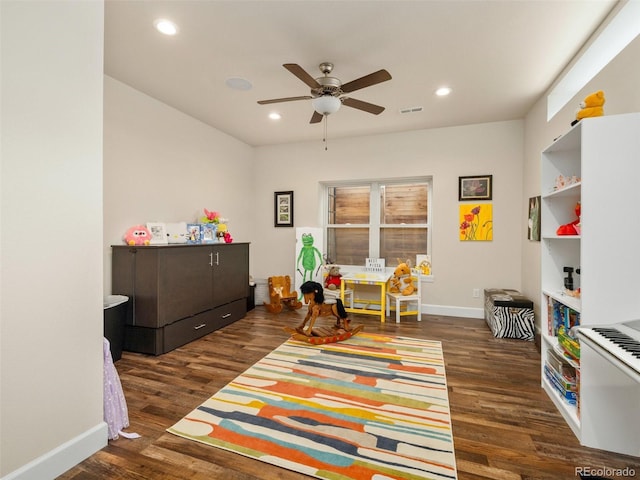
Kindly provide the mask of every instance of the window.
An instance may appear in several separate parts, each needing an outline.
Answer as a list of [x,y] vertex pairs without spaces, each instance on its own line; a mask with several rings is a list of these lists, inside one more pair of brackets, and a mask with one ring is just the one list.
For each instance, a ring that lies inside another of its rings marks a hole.
[[416,254],[430,254],[431,178],[417,178],[399,181],[375,181],[353,183],[325,184],[326,213],[324,222],[327,257],[335,263],[345,265],[364,265],[366,257],[384,258],[387,265],[395,265],[399,259],[409,259],[415,264]]

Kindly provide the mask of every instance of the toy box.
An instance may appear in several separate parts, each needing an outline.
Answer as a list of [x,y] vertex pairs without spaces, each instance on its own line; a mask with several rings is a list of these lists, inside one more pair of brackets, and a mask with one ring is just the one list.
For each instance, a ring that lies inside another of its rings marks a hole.
[[485,319],[493,334],[497,338],[513,338],[530,341],[534,340],[534,321],[533,302],[525,297],[519,292],[515,290],[503,289],[484,289],[485,301]]

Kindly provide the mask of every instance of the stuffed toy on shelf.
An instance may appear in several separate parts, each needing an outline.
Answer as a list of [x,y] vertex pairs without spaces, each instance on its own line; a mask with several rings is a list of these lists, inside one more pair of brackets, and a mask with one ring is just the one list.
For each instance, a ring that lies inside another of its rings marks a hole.
[[588,95],[580,104],[580,109],[576,113],[576,119],[571,123],[572,127],[574,125],[584,118],[603,116],[604,114],[603,106],[605,102],[604,92],[601,90]]
[[580,235],[581,231],[580,217],[581,213],[581,203],[577,202],[574,210],[577,217],[577,219],[567,224],[561,225],[557,228],[556,234],[560,236],[575,235]]

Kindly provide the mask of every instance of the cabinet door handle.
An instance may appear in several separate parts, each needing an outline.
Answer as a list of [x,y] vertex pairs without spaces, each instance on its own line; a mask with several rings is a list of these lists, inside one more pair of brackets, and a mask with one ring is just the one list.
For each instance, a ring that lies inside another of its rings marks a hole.
[[222,315],[222,317],[220,318],[225,319],[231,316],[232,314],[230,313],[229,313]]
[[210,265],[212,268],[213,264],[213,253],[210,253]]
[[198,325],[194,327],[194,330],[198,330],[206,326],[206,323],[204,323],[199,325]]
[[215,253],[216,257],[216,265],[219,265],[219,252],[217,252]]

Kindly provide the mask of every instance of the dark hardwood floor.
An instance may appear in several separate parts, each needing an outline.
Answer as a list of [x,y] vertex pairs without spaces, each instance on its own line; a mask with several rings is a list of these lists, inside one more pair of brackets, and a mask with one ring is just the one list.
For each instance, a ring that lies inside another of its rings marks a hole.
[[[439,340],[443,343],[459,480],[579,479],[575,468],[605,469],[635,469],[635,475],[624,477],[607,472],[607,478],[640,478],[640,458],[613,454],[580,446],[576,439],[540,386],[540,356],[533,342],[494,338],[483,320],[424,315],[421,322],[406,316],[399,325],[392,321],[382,324],[374,317],[352,316],[354,323],[365,323],[365,331]],[[281,326],[296,326],[305,310],[270,315],[263,307],[258,307],[238,322],[167,354],[156,357],[126,352],[116,364],[127,400],[131,426],[126,431],[140,433],[142,438],[134,440],[120,438],[61,476],[61,480],[150,479],[294,480],[309,477],[172,435],[164,431],[250,366],[288,338]]]

